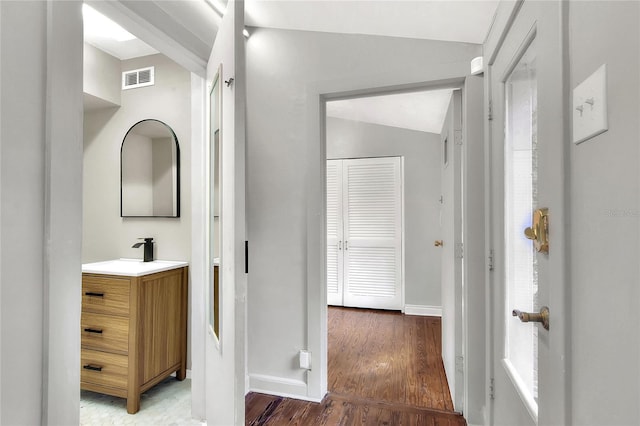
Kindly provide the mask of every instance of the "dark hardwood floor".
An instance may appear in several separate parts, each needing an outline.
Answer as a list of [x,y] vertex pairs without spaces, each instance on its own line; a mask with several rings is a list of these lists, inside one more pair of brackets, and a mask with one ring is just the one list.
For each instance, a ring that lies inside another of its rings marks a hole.
[[464,418],[453,412],[453,407],[441,357],[441,324],[439,318],[431,317],[405,316],[397,312],[330,307],[328,321],[328,394],[320,404],[255,393],[248,394],[246,398],[246,425],[348,425],[359,424],[370,425],[466,425]]

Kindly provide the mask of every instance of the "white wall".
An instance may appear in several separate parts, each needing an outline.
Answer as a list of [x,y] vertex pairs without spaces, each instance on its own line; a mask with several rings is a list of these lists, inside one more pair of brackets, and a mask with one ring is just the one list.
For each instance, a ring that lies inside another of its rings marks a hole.
[[[320,95],[401,85],[416,86],[429,82],[462,78],[468,73],[469,61],[480,52],[478,45],[371,36],[349,35],[267,29],[253,29],[247,44],[247,183],[250,273],[248,309],[249,369],[251,388],[320,400],[326,388],[326,331],[326,309],[324,195],[325,151],[320,141]],[[310,349],[312,369],[308,374],[296,366],[299,349]]]
[[[1,424],[39,424],[41,420],[43,339],[43,286],[44,263],[42,247],[44,231],[44,153],[45,117],[43,108],[32,108],[44,102],[46,86],[40,71],[46,68],[45,50],[46,8],[36,3],[25,6],[10,2],[1,2],[0,7],[1,96],[0,117],[1,128],[0,176],[1,269],[1,300],[0,318],[2,352],[0,376],[1,385]],[[33,83],[24,87],[14,84],[26,77]],[[23,59],[22,53],[33,49],[33,54]],[[25,259],[29,259],[29,267],[25,269]]]
[[639,134],[640,98],[640,8],[638,2],[570,2],[569,9],[570,85],[571,90],[605,62],[608,69],[608,106],[609,128],[607,132],[576,146],[569,142],[571,221],[566,225],[570,228],[571,276],[570,294],[572,303],[571,327],[572,345],[571,391],[573,395],[572,418],[575,425],[638,425],[640,414],[638,402],[640,398],[640,344],[638,304],[640,298],[638,260],[640,253],[640,217],[638,172],[640,168]]
[[101,105],[108,105],[110,102],[113,106],[120,105],[121,99],[121,62],[120,60],[89,44],[84,43],[83,68],[83,87],[84,93],[97,98]]
[[327,117],[326,140],[327,159],[397,156],[404,157],[404,179],[405,273],[405,305],[417,305],[437,310],[441,309],[440,288],[441,249],[434,247],[433,241],[440,238],[439,214],[441,189],[440,174],[440,137],[436,134],[331,117]]
[[[135,249],[131,247],[139,237],[155,237],[155,259],[191,261],[191,241],[190,231],[191,219],[191,98],[190,73],[163,55],[153,55],[121,62],[123,71],[155,65],[155,85],[122,91],[121,107],[88,111],[85,116],[84,127],[84,215],[83,258],[84,263],[124,257],[131,258],[142,258],[142,249]],[[181,187],[180,196],[181,218],[120,218],[120,151],[123,138],[131,126],[141,120],[150,118],[160,120],[172,128],[177,137],[180,149],[180,167]]]
[[82,35],[81,2],[4,2],[0,3],[0,198],[0,424],[79,424],[80,339],[77,327],[80,319],[81,168],[82,146]]

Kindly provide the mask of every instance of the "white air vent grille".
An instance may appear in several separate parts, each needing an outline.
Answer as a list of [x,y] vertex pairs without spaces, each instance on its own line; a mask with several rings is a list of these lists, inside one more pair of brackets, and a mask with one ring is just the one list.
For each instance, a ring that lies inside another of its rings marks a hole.
[[122,73],[122,89],[124,90],[141,87],[153,85],[154,83],[154,67],[148,67],[146,68],[138,69],[136,70],[126,71]]

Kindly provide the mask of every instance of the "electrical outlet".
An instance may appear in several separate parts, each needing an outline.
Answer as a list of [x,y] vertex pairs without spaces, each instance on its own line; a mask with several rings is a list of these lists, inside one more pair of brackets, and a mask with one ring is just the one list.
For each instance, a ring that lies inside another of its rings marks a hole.
[[573,90],[573,143],[578,144],[587,140],[608,130],[607,105],[607,71],[606,64],[603,65]]
[[306,369],[310,370],[311,369],[310,364],[310,354],[309,352],[304,350],[300,350],[299,355],[299,360],[300,368],[302,369]]

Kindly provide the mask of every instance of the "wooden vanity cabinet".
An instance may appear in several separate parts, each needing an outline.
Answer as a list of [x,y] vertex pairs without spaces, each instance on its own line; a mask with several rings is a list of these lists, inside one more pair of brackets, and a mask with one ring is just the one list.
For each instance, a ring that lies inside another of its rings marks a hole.
[[139,410],[141,394],[175,372],[178,380],[183,380],[186,375],[188,266],[137,277],[83,273],[82,286],[81,349],[81,389],[127,398],[127,413],[134,414]]

